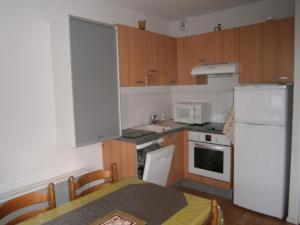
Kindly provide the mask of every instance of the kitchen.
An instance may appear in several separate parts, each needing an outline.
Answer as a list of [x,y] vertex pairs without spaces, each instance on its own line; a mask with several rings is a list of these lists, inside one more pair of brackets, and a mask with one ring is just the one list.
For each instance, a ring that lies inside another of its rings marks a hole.
[[[189,99],[194,99],[194,100],[202,98],[201,101],[209,101],[215,104],[215,108],[213,107],[215,113],[215,120],[224,121],[226,117],[233,100],[233,93],[231,92],[232,82],[238,82],[232,78],[220,78],[220,80],[213,78],[208,81],[210,85],[169,87],[129,88],[122,88],[121,91],[122,115],[124,114],[128,116],[129,120],[122,120],[124,128],[136,127],[150,122],[150,118],[151,114],[162,113],[166,115],[166,119],[172,117],[172,105],[173,99],[180,99],[184,100]],[[64,153],[61,159],[49,160],[53,162],[57,160],[64,166],[58,166],[56,171],[45,174],[49,177],[70,171],[80,166],[84,166],[91,162],[94,167],[101,167],[101,163],[99,162],[99,146],[92,146],[80,149],[76,151],[63,146],[58,146],[59,151],[53,150],[52,144],[49,144],[52,153],[45,152],[45,155],[50,157],[50,159],[54,158],[54,155]],[[200,26],[203,31],[198,31],[193,33],[204,33],[210,31],[217,22],[214,18],[211,22],[204,26]],[[90,16],[93,20],[106,21],[112,24],[123,20],[117,19],[112,20],[95,16]],[[266,18],[271,13],[267,13],[259,19],[252,15],[253,19],[247,20],[249,24],[259,22]],[[8,179],[4,181],[13,185],[3,187],[3,191],[11,189],[19,185]],[[47,111],[48,113],[46,119],[41,119],[41,121],[53,121],[52,108],[50,107]],[[127,24],[133,27],[136,26],[136,21],[142,17],[137,16],[131,22],[127,20]],[[34,169],[40,168],[36,165],[24,170],[24,175],[31,173]],[[51,83],[51,79],[52,75],[49,75],[49,79],[45,78],[48,82],[43,87],[42,93],[49,89],[48,83]],[[45,141],[49,135],[51,140],[55,140],[54,130],[52,131],[44,137]],[[147,19],[147,30],[152,30],[153,25],[152,24],[151,19]],[[178,30],[178,23],[174,23],[172,27],[173,31],[184,35]],[[136,100],[148,107],[136,107],[133,105]],[[164,33],[163,31],[163,26],[159,27],[157,26],[153,31]],[[46,102],[51,102],[51,90],[49,94],[45,93],[47,100]],[[49,47],[49,44],[44,37],[45,34],[41,32],[42,39],[45,43],[44,44]],[[76,4],[73,9],[67,10],[72,14],[77,11],[76,7],[80,8]],[[31,181],[35,181],[42,178],[44,174],[40,174],[39,177],[32,177]],[[89,17],[86,11],[78,14],[82,17]],[[31,154],[30,145],[25,144],[26,151]],[[48,51],[44,50],[42,59],[48,57]],[[44,65],[49,66],[46,62],[41,60],[40,65]],[[191,29],[187,32],[193,32],[196,28],[191,25]],[[72,161],[67,164],[63,164],[67,161],[65,156]],[[282,18],[289,16],[289,13],[283,13]],[[240,26],[245,24],[234,24],[232,27]],[[32,149],[39,149],[40,147],[33,145]],[[22,185],[30,182],[25,180]],[[36,24],[37,28],[43,24]],[[7,148],[11,148],[11,146],[7,144]],[[41,118],[35,115],[36,119]],[[28,143],[25,139],[23,143]],[[2,176],[6,177],[5,172]],[[24,122],[19,121],[21,125]],[[281,9],[281,5],[277,7]],[[31,115],[29,111],[27,115]],[[48,123],[44,125],[48,127]],[[41,130],[40,126],[36,126]],[[39,146],[43,146],[42,142]],[[42,72],[45,69],[41,68]],[[53,130],[52,125],[50,130]],[[39,136],[37,132],[35,135]],[[224,28],[226,23],[224,22]],[[47,112],[43,112],[43,115]],[[137,112],[143,112],[140,114]],[[7,162],[13,162],[11,160]]]

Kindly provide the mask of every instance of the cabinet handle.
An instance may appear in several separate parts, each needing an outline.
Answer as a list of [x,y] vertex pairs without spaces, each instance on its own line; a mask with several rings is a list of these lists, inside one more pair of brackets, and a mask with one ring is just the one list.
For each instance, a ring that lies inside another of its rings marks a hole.
[[142,84],[146,82],[145,81],[139,80],[134,83]]
[[288,76],[275,76],[271,79],[276,80],[288,80],[289,79]]
[[176,81],[169,81],[170,84],[176,84]]
[[208,60],[206,59],[200,59],[199,62],[206,62]]
[[155,73],[159,71],[153,69],[148,71],[151,73]]

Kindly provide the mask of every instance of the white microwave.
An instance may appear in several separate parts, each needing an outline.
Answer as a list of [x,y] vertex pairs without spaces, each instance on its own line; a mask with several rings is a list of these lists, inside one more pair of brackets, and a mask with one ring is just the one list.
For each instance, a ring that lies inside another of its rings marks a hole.
[[200,124],[205,123],[210,121],[211,111],[211,107],[210,103],[190,103],[184,102],[186,103],[174,103],[173,108],[173,113],[174,121],[178,122],[194,124]]

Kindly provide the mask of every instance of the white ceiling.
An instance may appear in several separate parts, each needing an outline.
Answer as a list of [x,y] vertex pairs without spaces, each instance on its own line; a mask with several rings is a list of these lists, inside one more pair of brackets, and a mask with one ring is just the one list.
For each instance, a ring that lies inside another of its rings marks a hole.
[[192,17],[201,15],[229,8],[237,7],[238,6],[255,2],[262,0],[105,0],[108,2],[122,6],[136,11],[145,13],[145,14],[160,18],[170,22],[179,20],[185,17]]

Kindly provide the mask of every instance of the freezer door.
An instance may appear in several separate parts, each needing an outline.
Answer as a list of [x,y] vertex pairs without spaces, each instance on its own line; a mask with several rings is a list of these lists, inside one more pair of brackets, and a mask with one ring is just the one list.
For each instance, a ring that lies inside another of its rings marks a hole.
[[163,186],[166,186],[170,168],[175,148],[174,145],[170,145],[163,148],[147,153],[145,167],[143,176],[143,180]]
[[245,208],[265,214],[280,218],[283,218],[285,211],[284,207],[285,195],[285,165],[286,161],[285,140],[285,128],[280,126],[267,126],[251,125],[235,124],[235,135],[234,158],[234,204],[241,206]]
[[285,86],[244,86],[242,87],[235,88],[234,93],[234,108],[235,122],[245,123],[260,124],[272,124],[283,125],[285,124],[286,106],[286,90]]

